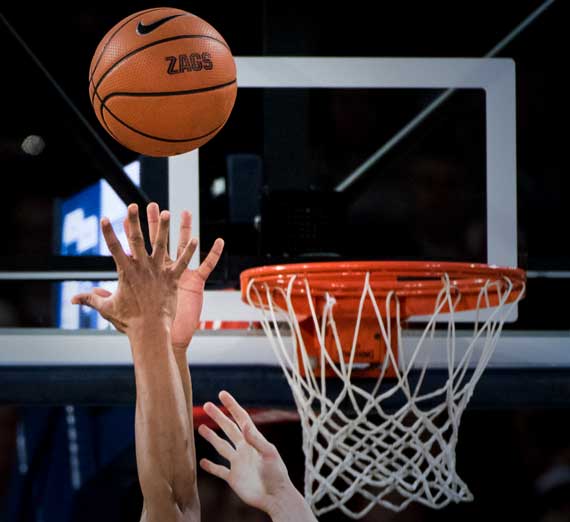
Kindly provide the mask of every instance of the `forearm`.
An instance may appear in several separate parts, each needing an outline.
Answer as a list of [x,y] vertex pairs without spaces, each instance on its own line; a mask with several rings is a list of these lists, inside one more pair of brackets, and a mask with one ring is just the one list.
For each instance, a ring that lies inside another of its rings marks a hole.
[[[194,430],[193,415],[193,402],[191,376],[187,359],[186,350],[174,350],[174,355],[181,381],[184,394],[187,414],[189,425],[189,432],[193,462],[196,462]],[[196,472],[196,468],[194,468],[195,474]]]
[[318,522],[301,493],[291,484],[290,488],[282,495],[274,501],[268,514],[273,522]]
[[181,377],[170,343],[170,334],[168,326],[160,322],[149,321],[143,324],[129,336],[133,355],[137,393],[135,424],[136,452],[140,483],[150,520],[154,519],[154,514],[163,519],[172,518],[165,513],[182,514],[194,509],[197,499],[195,492],[196,465],[194,453],[193,436],[190,425]]

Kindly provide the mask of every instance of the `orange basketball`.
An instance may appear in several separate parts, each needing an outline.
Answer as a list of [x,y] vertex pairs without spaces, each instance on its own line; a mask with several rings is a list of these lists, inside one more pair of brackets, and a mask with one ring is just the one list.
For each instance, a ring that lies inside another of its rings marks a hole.
[[209,24],[193,14],[174,8],[156,8],[139,12],[126,18],[113,27],[104,37],[95,51],[89,71],[89,93],[94,110],[101,124],[117,141],[132,150],[149,156],[168,156],[187,152],[203,145],[219,132],[229,117],[235,101],[237,90],[235,63],[231,51],[222,36]]

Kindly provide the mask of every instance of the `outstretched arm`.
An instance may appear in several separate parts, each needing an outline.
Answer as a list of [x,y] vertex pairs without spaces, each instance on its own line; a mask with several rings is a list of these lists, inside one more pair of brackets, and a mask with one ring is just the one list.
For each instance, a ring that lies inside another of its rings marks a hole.
[[228,392],[222,391],[219,395],[221,401],[232,416],[233,420],[228,417],[213,403],[204,404],[204,410],[208,415],[223,431],[232,443],[226,441],[205,425],[199,427],[199,434],[210,442],[221,456],[230,462],[230,468],[215,464],[203,458],[199,464],[204,470],[226,481],[238,496],[249,505],[265,511],[271,518],[273,522],[316,522],[316,519],[303,497],[296,489],[289,478],[286,467],[275,446],[267,441],[257,428],[249,415]]
[[151,322],[138,327],[138,332],[130,337],[134,363],[137,393],[135,425],[136,454],[139,479],[144,498],[143,521],[198,521],[200,517],[200,508],[196,482],[196,462],[193,433],[188,418],[183,386],[172,350],[169,325]]
[[133,256],[127,256],[123,251],[108,220],[102,220],[103,235],[117,265],[119,284],[116,292],[112,296],[96,290],[91,293],[75,296],[72,302],[93,307],[129,337],[134,361],[137,392],[135,426],[136,448],[139,479],[145,502],[142,519],[146,521],[198,521],[200,515],[196,484],[196,466],[192,432],[187,411],[183,385],[172,347],[172,325],[176,311],[176,299],[178,282],[196,247],[196,241],[189,242],[177,260],[173,262],[166,254],[169,219],[168,211],[161,214],[152,254],[148,255],[145,249],[136,205],[130,205],[128,210],[129,242]]

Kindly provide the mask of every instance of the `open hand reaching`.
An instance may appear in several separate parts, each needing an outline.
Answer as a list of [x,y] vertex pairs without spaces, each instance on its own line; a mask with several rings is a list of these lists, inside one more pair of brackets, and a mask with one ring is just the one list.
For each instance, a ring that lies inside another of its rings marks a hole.
[[230,442],[222,438],[206,425],[201,425],[198,431],[230,464],[229,468],[204,459],[199,462],[203,469],[227,482],[236,494],[247,504],[262,510],[271,516],[274,521],[284,521],[293,520],[300,522],[316,520],[300,494],[295,488],[290,479],[285,465],[276,447],[265,439],[259,431],[248,414],[227,391],[222,391],[219,395],[220,400],[232,416],[233,420],[227,416],[215,405],[209,402],[204,405],[204,411],[225,433]]

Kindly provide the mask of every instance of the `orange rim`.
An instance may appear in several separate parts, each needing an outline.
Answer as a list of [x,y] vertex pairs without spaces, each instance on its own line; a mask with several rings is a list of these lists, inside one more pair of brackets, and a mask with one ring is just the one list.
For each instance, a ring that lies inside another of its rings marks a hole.
[[[405,262],[383,261],[343,261],[274,265],[264,266],[245,270],[240,276],[242,299],[248,304],[247,294],[249,285],[254,285],[263,297],[267,288],[274,294],[276,290],[286,291],[292,277],[297,276],[292,286],[291,297],[294,305],[302,305],[306,298],[306,280],[309,285],[312,296],[318,298],[328,293],[339,299],[356,304],[362,293],[366,274],[370,274],[370,285],[376,298],[384,298],[393,293],[406,303],[405,316],[432,313],[434,300],[442,289],[442,277],[448,276],[452,287],[463,296],[457,310],[471,310],[477,307],[494,306],[498,303],[498,292],[507,288],[510,282],[512,286],[507,302],[511,302],[517,299],[525,287],[526,275],[523,269],[471,263],[409,261]],[[489,303],[477,303],[482,288],[489,282],[496,283],[487,290],[491,299]],[[257,306],[268,304],[261,302]]]

